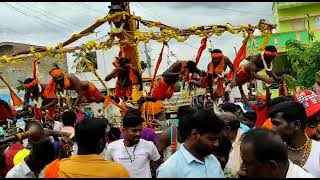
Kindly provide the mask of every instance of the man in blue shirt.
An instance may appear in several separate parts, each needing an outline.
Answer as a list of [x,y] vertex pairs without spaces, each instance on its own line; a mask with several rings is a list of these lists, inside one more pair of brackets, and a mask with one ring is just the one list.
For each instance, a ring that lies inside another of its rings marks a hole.
[[209,110],[200,110],[192,116],[188,117],[190,123],[187,129],[187,138],[184,144],[182,144],[178,151],[177,151],[166,161],[157,169],[157,178],[224,178],[224,174],[220,164],[216,157],[212,154],[219,145],[219,136],[221,135],[222,129],[224,126],[224,122],[215,115],[213,111]]

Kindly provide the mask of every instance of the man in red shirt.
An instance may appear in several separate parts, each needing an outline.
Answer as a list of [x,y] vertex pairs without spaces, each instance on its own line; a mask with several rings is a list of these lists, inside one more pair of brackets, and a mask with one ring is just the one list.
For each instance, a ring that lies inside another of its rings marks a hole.
[[258,96],[257,99],[257,105],[254,104],[250,102],[246,96],[243,91],[242,86],[239,86],[240,93],[244,103],[248,105],[252,110],[256,112],[257,116],[257,120],[255,126],[255,127],[259,127],[266,121],[268,117],[267,116],[268,113],[270,108],[269,105],[271,94],[270,95],[269,85],[266,85],[266,96]]

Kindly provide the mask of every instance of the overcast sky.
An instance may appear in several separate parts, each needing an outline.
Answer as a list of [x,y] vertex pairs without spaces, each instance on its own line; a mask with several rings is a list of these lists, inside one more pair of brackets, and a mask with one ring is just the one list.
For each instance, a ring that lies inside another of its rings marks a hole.
[[[0,41],[9,41],[46,46],[53,46],[68,39],[72,34],[77,33],[93,24],[97,19],[105,16],[109,9],[110,2],[0,2]],[[144,19],[158,21],[168,25],[180,28],[189,28],[193,26],[231,23],[232,25],[249,24],[257,24],[261,18],[273,22],[272,13],[272,2],[130,2],[131,9],[135,14],[140,16]],[[183,43],[178,43],[174,40],[169,41],[170,51],[177,55],[178,59],[194,59],[200,44],[201,37],[192,36],[189,40]],[[222,50],[231,59],[235,57],[234,46],[238,49],[241,45],[242,35],[234,35],[226,33],[220,37],[214,36],[210,38],[211,42],[207,47],[213,46]],[[109,30],[109,25],[106,24],[96,30],[96,33],[77,41],[69,46],[78,45],[90,40],[100,38],[105,36]],[[160,51],[161,44],[154,41],[148,44],[151,58],[154,59],[154,65]],[[209,52],[206,50],[203,55],[199,65],[202,70],[209,61]],[[118,54],[118,47],[115,47],[106,53],[110,60]],[[160,69],[160,73],[167,68],[167,49],[165,49],[164,59]],[[145,60],[144,49],[140,48],[140,53],[141,60]],[[177,59],[174,57],[168,56],[171,63]]]

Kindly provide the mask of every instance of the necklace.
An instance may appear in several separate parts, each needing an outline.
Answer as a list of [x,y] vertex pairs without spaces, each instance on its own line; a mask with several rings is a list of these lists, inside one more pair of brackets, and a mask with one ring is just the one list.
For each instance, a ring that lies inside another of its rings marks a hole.
[[308,157],[311,150],[312,142],[313,141],[309,138],[308,137],[304,145],[298,148],[293,148],[287,145],[288,149],[292,151],[299,151],[303,149],[304,149],[303,152],[303,154],[300,160],[298,158],[297,163],[300,167],[303,167]]
[[299,151],[306,147],[308,144],[309,139],[308,137],[304,145],[298,148],[293,148],[288,145],[287,146],[289,150],[295,151]]
[[137,145],[137,143],[134,147],[133,152],[133,158],[132,158],[125,145],[124,143],[124,145],[126,152],[128,155],[131,163],[133,163],[135,159],[135,152]]
[[273,66],[272,62],[270,63],[270,67],[268,67],[265,61],[264,57],[264,53],[262,51],[261,53],[261,58],[263,62],[264,68],[267,69],[265,70],[270,72],[271,70],[272,72]]
[[304,150],[303,155],[299,163],[299,166],[302,167],[303,167],[308,157],[311,150],[312,143],[311,139],[308,139],[307,142],[307,144]]

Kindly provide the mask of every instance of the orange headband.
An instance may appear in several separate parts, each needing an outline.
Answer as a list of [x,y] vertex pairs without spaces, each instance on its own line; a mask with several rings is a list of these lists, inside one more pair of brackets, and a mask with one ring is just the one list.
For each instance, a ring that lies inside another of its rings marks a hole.
[[39,81],[36,79],[35,78],[32,82],[25,84],[22,85],[27,89],[29,89],[37,85],[38,85]]
[[224,56],[223,53],[211,53],[212,58],[220,58]]
[[277,52],[266,51],[265,49],[264,53],[265,55],[274,57],[277,56]]
[[62,70],[60,69],[55,69],[51,71],[50,74],[53,78],[60,76],[64,74]]
[[266,96],[259,96],[258,95],[257,100],[262,99],[262,100],[266,100]]

